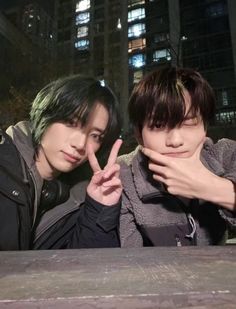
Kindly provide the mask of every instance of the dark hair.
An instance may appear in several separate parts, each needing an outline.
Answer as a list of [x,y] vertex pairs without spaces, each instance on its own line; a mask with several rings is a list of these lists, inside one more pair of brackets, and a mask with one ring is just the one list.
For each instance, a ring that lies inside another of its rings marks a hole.
[[152,129],[156,126],[173,128],[181,124],[186,117],[186,109],[184,97],[184,91],[187,90],[191,98],[191,105],[188,114],[190,114],[194,117],[200,115],[204,124],[205,128],[211,119],[213,119],[215,112],[215,96],[213,90],[205,79],[196,71],[191,69],[183,68],[168,67],[159,69],[148,74],[140,81],[134,89],[130,98],[128,107],[130,120],[134,127],[140,132],[146,122]]
[[109,119],[102,144],[101,150],[104,150],[110,146],[119,135],[121,127],[120,118],[118,112],[118,103],[116,97],[108,87],[101,84],[101,82],[93,78],[79,75],[74,75],[64,78],[62,78],[52,82],[43,88],[37,95],[33,102],[30,114],[30,118],[32,129],[32,135],[33,143],[36,153],[40,144],[43,135],[46,129],[52,124],[56,122],[69,122],[77,120],[81,122],[82,126],[86,125],[89,114],[98,100],[106,108],[109,114]]

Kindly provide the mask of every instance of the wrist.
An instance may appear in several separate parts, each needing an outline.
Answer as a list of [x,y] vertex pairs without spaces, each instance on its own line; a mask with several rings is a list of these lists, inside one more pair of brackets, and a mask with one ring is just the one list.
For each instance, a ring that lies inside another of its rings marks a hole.
[[233,182],[225,178],[220,177],[215,175],[214,174],[211,180],[210,180],[205,188],[205,193],[203,197],[203,199],[214,203],[218,205],[231,211],[235,211],[236,205],[236,201],[235,186]]

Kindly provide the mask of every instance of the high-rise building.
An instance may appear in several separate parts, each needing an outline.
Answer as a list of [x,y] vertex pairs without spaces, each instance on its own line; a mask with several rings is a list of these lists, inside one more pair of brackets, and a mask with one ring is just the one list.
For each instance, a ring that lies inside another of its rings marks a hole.
[[181,24],[181,32],[186,36],[187,40],[183,42],[182,55],[184,65],[198,69],[209,82],[215,90],[217,98],[217,121],[223,123],[236,123],[236,2],[231,0],[222,0],[218,1],[202,0],[194,1],[180,0]]
[[[236,122],[236,8],[236,3],[232,0],[197,0],[193,1],[185,0],[56,0],[57,40],[59,63],[58,69],[62,73],[88,73],[108,82],[119,98],[121,103],[121,110],[125,117],[129,94],[134,84],[138,82],[144,74],[159,66],[168,65],[182,65],[198,69],[215,89],[217,98],[217,122]],[[128,129],[128,119],[125,118],[125,129]]]
[[1,98],[0,110],[1,118],[0,123],[2,127],[23,119],[28,116],[28,111],[30,100],[34,97],[35,93],[51,79],[55,76],[54,71],[54,64],[53,57],[55,54],[55,48],[53,32],[53,20],[49,14],[35,1],[17,1],[15,5],[0,12],[0,68],[1,72],[0,81],[0,100]]
[[4,14],[8,19],[14,25],[31,40],[32,44],[40,48],[50,55],[54,53],[55,32],[55,28],[53,19],[50,15],[37,1],[33,0],[31,1],[24,1],[12,7],[5,10]]

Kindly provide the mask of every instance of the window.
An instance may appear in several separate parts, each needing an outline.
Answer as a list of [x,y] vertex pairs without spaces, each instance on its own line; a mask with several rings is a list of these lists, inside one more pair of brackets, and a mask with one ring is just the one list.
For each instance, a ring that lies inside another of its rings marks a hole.
[[88,35],[88,26],[84,26],[82,27],[78,27],[77,32],[77,36],[78,38],[83,37]]
[[131,7],[143,4],[145,4],[145,0],[129,0],[128,3],[128,7]]
[[135,83],[137,83],[142,79],[143,75],[143,71],[141,70],[137,70],[139,71],[135,71],[133,77],[133,83],[137,84]]
[[216,114],[216,118],[217,122],[222,123],[236,123],[236,111],[226,111],[224,112],[220,112]]
[[169,40],[169,34],[167,33],[157,33],[159,34],[155,34],[154,38],[154,42],[157,43],[167,41]]
[[90,0],[79,0],[78,2],[77,0],[76,7],[76,12],[84,11],[89,9],[90,7]]
[[229,102],[228,101],[228,96],[227,91],[223,90],[221,93],[222,97],[222,104],[223,106],[227,106]]
[[128,12],[128,22],[132,22],[132,21],[140,19],[145,18],[145,8],[139,8]]
[[219,3],[214,3],[210,5],[206,8],[206,16],[209,17],[216,17],[224,15],[227,13],[227,9],[225,4],[223,3],[217,2]]
[[145,65],[146,63],[145,59],[145,55],[143,54],[138,54],[131,56],[129,59],[129,64],[136,68],[139,68]]
[[167,49],[163,49],[161,50],[156,50],[153,54],[153,61],[156,62],[170,61],[171,60],[170,51]]
[[87,40],[83,39],[85,40],[80,40],[75,43],[75,48],[79,50],[85,50],[89,48],[89,40]]
[[94,15],[94,19],[96,20],[100,19],[104,19],[104,8],[100,8],[100,9],[95,10]]
[[131,41],[130,40],[128,44],[129,46],[128,51],[129,53],[139,49],[142,49],[146,47],[146,39],[144,38],[139,38],[141,39],[136,39]]
[[133,25],[128,28],[128,37],[138,37],[144,33],[146,32],[145,25],[144,23],[138,23]]
[[85,12],[83,13],[77,14],[76,17],[76,25],[81,24],[88,23],[90,19],[90,14],[89,12]]

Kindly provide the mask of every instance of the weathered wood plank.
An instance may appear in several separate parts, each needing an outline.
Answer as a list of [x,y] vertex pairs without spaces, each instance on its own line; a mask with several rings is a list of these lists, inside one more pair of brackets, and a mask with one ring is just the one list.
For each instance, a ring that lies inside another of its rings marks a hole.
[[0,308],[15,308],[19,309],[38,308],[88,308],[188,308],[201,309],[205,308],[226,309],[236,308],[236,246],[219,247],[146,248],[138,249],[102,249],[47,251],[7,252],[0,252]]

